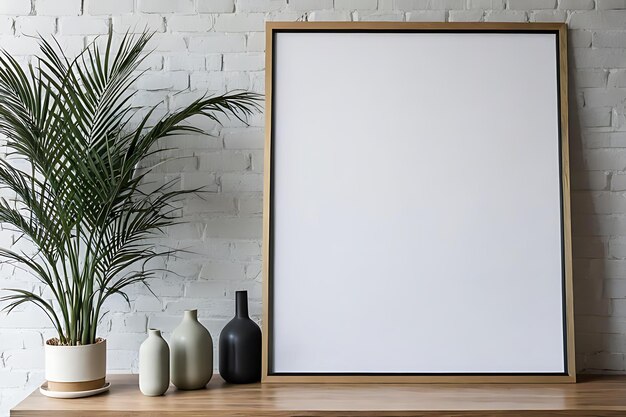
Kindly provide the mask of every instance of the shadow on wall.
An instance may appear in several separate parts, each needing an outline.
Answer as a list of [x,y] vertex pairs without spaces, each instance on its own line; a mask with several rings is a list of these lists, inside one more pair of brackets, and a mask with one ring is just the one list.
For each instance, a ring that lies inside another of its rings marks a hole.
[[[569,136],[570,154],[574,297],[577,373],[624,373],[624,354],[626,350],[626,318],[621,312],[621,303],[626,300],[616,300],[626,296],[626,263],[612,247],[622,244],[620,249],[626,257],[626,240],[619,242],[626,229],[620,226],[626,220],[615,214],[619,212],[619,206],[615,207],[616,199],[623,199],[625,194],[613,192],[611,170],[615,170],[615,149],[609,134],[610,126],[603,126],[593,120],[594,109],[587,108],[583,94],[585,87],[597,85],[587,83],[583,76],[577,78],[577,66],[571,44],[568,52],[569,64]],[[606,73],[603,81],[606,88]],[[603,72],[595,68],[595,72]],[[623,309],[626,313],[626,303]]]

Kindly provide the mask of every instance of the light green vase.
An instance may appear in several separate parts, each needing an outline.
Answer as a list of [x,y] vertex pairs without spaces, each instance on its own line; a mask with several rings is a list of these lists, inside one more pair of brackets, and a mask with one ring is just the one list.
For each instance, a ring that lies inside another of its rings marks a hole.
[[186,310],[182,321],[172,334],[170,341],[171,358],[170,363],[170,375],[171,381],[178,389],[189,390],[204,388],[211,379],[213,372],[213,342],[209,332],[197,319],[197,310]]

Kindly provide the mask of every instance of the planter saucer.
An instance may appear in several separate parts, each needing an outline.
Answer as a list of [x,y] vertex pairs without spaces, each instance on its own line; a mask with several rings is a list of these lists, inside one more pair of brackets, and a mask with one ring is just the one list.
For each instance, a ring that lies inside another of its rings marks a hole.
[[104,386],[100,388],[86,391],[66,392],[51,391],[48,389],[48,385],[47,381],[41,385],[39,390],[42,395],[52,398],[56,398],[69,399],[86,397],[96,395],[108,391],[110,387],[110,382],[106,382]]

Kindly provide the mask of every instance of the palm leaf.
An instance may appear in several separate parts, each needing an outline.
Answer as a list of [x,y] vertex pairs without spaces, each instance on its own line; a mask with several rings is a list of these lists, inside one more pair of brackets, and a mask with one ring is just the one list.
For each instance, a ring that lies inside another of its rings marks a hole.
[[[128,89],[142,74],[137,68],[146,55],[144,50],[152,35],[145,33],[135,36],[127,33],[114,50],[110,33],[103,49],[94,41],[78,56],[70,59],[55,40],[41,40],[41,55],[26,70],[6,52],[0,52],[0,134],[7,136],[8,158],[0,161],[0,187],[14,192],[15,200],[0,199],[0,223],[10,225],[38,249],[32,256],[0,247],[0,256],[4,261],[27,269],[45,286],[49,287],[56,305],[31,292],[12,288],[1,300],[9,311],[25,303],[34,303],[46,313],[57,330],[61,341],[70,345],[94,343],[104,301],[117,294],[128,300],[125,291],[127,287],[157,276],[161,271],[150,267],[152,259],[173,255],[174,250],[150,245],[149,239],[160,235],[167,227],[179,222],[173,202],[196,190],[178,190],[169,182],[146,194],[140,186],[154,167],[136,170],[146,158],[157,156],[167,150],[157,146],[161,139],[183,133],[201,133],[200,129],[185,123],[192,117],[200,115],[219,123],[222,117],[233,117],[243,121],[259,109],[260,96],[246,92],[233,92],[218,96],[200,98],[181,110],[173,112],[150,127],[148,122],[157,107],[151,108],[135,127],[130,127],[135,111],[131,106],[133,95]],[[12,162],[17,159],[29,161],[28,169],[17,168]]]

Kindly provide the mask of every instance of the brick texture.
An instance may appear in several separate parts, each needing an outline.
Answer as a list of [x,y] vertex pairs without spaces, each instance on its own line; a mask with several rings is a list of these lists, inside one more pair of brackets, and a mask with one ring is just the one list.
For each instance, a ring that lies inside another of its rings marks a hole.
[[[626,372],[626,54],[626,2],[619,0],[199,0],[8,0],[0,2],[0,45],[24,63],[38,50],[37,41],[26,35],[53,33],[70,55],[110,28],[118,35],[127,31],[138,32],[146,28],[157,31],[149,48],[156,50],[141,68],[148,71],[135,86],[137,106],[162,104],[157,116],[191,101],[207,91],[220,92],[239,87],[263,92],[265,38],[263,33],[265,20],[426,21],[566,21],[570,26],[570,119],[574,269],[576,300],[577,364],[579,372]],[[137,372],[137,351],[148,326],[163,329],[165,336],[176,326],[184,309],[195,308],[215,338],[232,313],[234,290],[249,289],[251,316],[260,321],[261,305],[261,252],[263,145],[263,117],[253,117],[249,128],[231,121],[220,127],[201,119],[196,124],[213,135],[209,136],[186,135],[167,140],[174,160],[156,170],[150,178],[156,183],[179,177],[186,186],[207,186],[206,198],[190,197],[180,205],[186,224],[167,230],[166,243],[188,251],[165,262],[171,271],[150,286],[158,298],[143,287],[132,288],[130,306],[120,299],[111,300],[99,332],[109,339],[109,370]],[[8,410],[43,380],[42,342],[54,333],[38,310],[26,306],[10,316],[0,313],[0,417],[8,416]],[[25,274],[4,265],[0,267],[0,286],[36,289],[38,284]],[[16,238],[9,230],[0,230],[0,245],[10,246]]]

